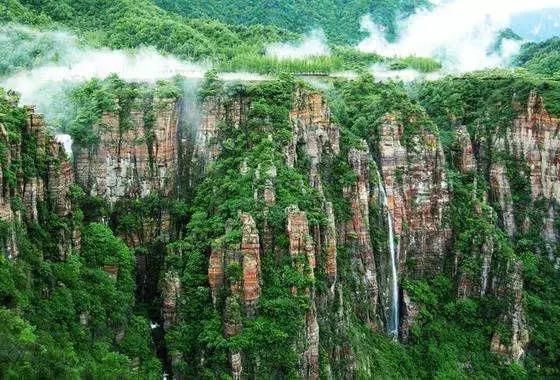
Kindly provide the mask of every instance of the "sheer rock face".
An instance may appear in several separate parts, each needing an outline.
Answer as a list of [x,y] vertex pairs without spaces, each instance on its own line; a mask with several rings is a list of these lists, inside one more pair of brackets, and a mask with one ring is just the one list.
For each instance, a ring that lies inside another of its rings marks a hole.
[[293,262],[297,269],[303,273],[307,266],[310,271],[312,276],[316,265],[316,261],[313,242],[309,232],[309,227],[306,212],[298,210],[297,206],[293,206],[288,210],[287,225],[287,233],[289,240],[289,252]]
[[455,131],[456,137],[455,142],[458,153],[454,158],[456,162],[457,166],[462,173],[472,172],[476,170],[476,160],[474,155],[473,146],[468,132],[466,126],[458,126]]
[[523,267],[521,262],[515,262],[509,282],[509,290],[513,300],[510,304],[510,308],[507,317],[511,323],[511,328],[512,336],[510,348],[510,356],[514,361],[518,361],[524,356],[526,347],[529,342],[529,333],[525,317],[525,313],[523,305],[523,279],[522,275],[523,271]]
[[37,207],[37,203],[44,200],[44,184],[42,179],[32,178],[31,180],[24,184],[24,191],[23,202],[28,206],[26,209],[27,214],[26,215],[28,219],[34,222],[38,222],[38,214]]
[[213,249],[210,256],[209,261],[208,278],[212,296],[214,306],[216,306],[217,298],[219,294],[220,289],[224,282],[224,249]]
[[173,189],[177,169],[179,104],[173,100],[161,99],[155,101],[155,121],[152,126],[146,124],[144,111],[133,109],[131,113],[131,126],[121,127],[118,114],[105,113],[99,125],[93,127],[101,140],[96,146],[85,147],[73,145],[77,180],[90,194],[102,196],[112,204],[121,198],[142,197],[152,194],[169,195]]
[[337,276],[337,250],[336,227],[333,206],[331,202],[326,202],[325,207],[326,212],[327,216],[327,225],[325,237],[326,243],[326,257],[325,270],[329,283],[331,286],[331,293],[335,294],[334,293],[334,286],[336,282]]
[[[29,222],[40,223],[38,208],[40,203],[47,202],[48,208],[62,218],[69,218],[72,214],[72,207],[69,195],[71,185],[75,182],[71,164],[66,155],[63,148],[47,131],[42,114],[36,113],[34,107],[26,107],[27,115],[27,121],[25,127],[25,133],[33,139],[36,144],[36,151],[37,157],[45,157],[46,165],[46,171],[39,177],[26,178],[23,173],[17,173],[16,184],[3,177],[3,170],[0,170],[0,219],[5,222]],[[71,229],[61,228],[57,233],[57,243],[59,259],[64,259],[69,255],[72,249],[80,249],[80,236],[79,229],[70,222]],[[21,142],[15,143],[11,141],[4,126],[0,124],[0,139],[9,148],[5,153],[5,164],[9,165],[14,160],[21,160],[22,150]],[[18,256],[19,251],[16,238],[15,229],[11,225],[2,245],[8,257],[14,258]],[[12,209],[12,202],[13,198],[20,198],[25,213]]]
[[240,267],[242,272],[240,278],[228,278],[230,285],[229,293],[241,299],[245,306],[246,315],[253,315],[260,299],[261,291],[260,246],[260,241],[259,232],[256,227],[256,223],[251,215],[247,213],[240,213],[239,217],[242,225],[242,234],[240,244],[234,249],[227,249],[221,246],[213,248],[209,258],[208,278],[214,304],[215,306],[221,289],[225,282],[226,267],[234,265]]
[[527,345],[529,342],[529,333],[525,317],[525,313],[523,305],[523,294],[522,263],[517,261],[510,270],[505,288],[502,290],[511,301],[508,305],[508,310],[503,316],[504,321],[510,326],[511,338],[509,342],[503,342],[499,333],[494,333],[491,343],[491,351],[506,356],[511,360],[518,361],[524,356]]
[[525,113],[515,120],[512,128],[507,131],[505,142],[500,142],[508,147],[516,157],[525,161],[529,165],[532,196],[534,200],[540,197],[560,201],[560,162],[558,158],[560,154],[560,138],[558,134],[560,130],[560,120],[551,117],[544,107],[542,98],[536,93],[532,93],[529,99]]
[[419,307],[411,299],[407,291],[403,290],[402,295],[402,304],[404,307],[402,311],[401,332],[400,330],[401,339],[405,340],[405,341],[409,340],[411,330],[420,312]]
[[[313,278],[316,265],[315,251],[313,240],[309,233],[309,227],[307,215],[304,211],[300,211],[297,206],[293,206],[288,210],[287,225],[287,232],[289,240],[289,251],[296,269],[302,274],[307,273],[306,268],[309,270],[309,275]],[[311,304],[306,316],[306,322],[305,339],[303,340],[304,350],[301,356],[302,360],[302,364],[301,368],[303,377],[307,379],[319,379],[319,325],[317,319],[317,314],[315,300],[315,292],[313,288],[309,288],[305,290],[310,297]],[[297,289],[291,290],[295,293]]]
[[259,301],[261,292],[260,285],[260,249],[259,236],[254,219],[250,214],[245,213],[240,216],[242,224],[242,240],[241,244],[243,276],[243,297],[247,313],[251,315]]
[[494,163],[491,167],[490,174],[490,182],[493,198],[498,204],[501,212],[501,220],[503,228],[510,238],[514,236],[516,231],[515,219],[514,218],[512,197],[509,182],[506,175],[506,168],[501,164]]
[[322,191],[321,179],[319,173],[319,165],[322,155],[328,153],[336,155],[340,154],[340,131],[337,125],[333,124],[331,120],[331,113],[323,96],[318,93],[299,90],[294,95],[294,100],[293,107],[290,113],[290,119],[292,123],[294,132],[292,142],[286,147],[285,151],[286,161],[289,167],[293,167],[298,158],[297,155],[298,145],[302,146],[303,150],[310,161],[310,171],[309,176],[311,185]]
[[[491,145],[492,153],[481,151],[478,159],[483,161],[493,157],[497,157],[500,152],[512,155],[523,168],[514,173],[508,173],[502,162],[485,162],[489,165],[490,199],[495,206],[501,226],[510,238],[530,227],[530,222],[527,218],[521,225],[516,224],[510,181],[512,177],[527,177],[529,184],[531,197],[534,202],[545,200],[542,236],[549,248],[548,253],[552,261],[556,259],[554,253],[558,242],[557,229],[553,226],[558,214],[555,205],[560,199],[560,136],[560,120],[551,116],[544,107],[543,99],[534,91],[528,100],[526,109],[518,108],[520,114],[502,134],[498,134]],[[502,316],[505,323],[511,327],[511,340],[505,341],[498,333],[494,334],[491,344],[492,351],[502,354],[515,361],[519,360],[524,354],[528,341],[528,335],[523,306],[521,301],[523,288],[522,265],[518,260],[511,260],[505,263],[494,257],[497,242],[488,240],[481,245],[481,275],[480,280],[469,279],[465,276],[459,276],[459,297],[475,296],[491,293],[508,300],[508,308]],[[469,157],[463,161],[470,161]]]
[[[4,170],[0,170],[0,183],[1,187],[0,192],[0,220],[7,223],[10,223],[18,219],[18,216],[13,213],[11,202],[11,195],[14,191],[13,187],[10,183],[9,178],[5,178],[4,174]],[[19,251],[17,243],[15,230],[11,224],[7,234],[2,240],[0,247],[7,257],[13,259],[19,255]],[[0,138],[3,144],[9,147],[12,145],[7,131],[4,125],[0,124]],[[12,160],[12,149],[7,149],[5,156],[6,165],[10,165]],[[36,207],[34,212],[33,210],[30,214],[36,214]],[[26,200],[31,204],[31,200]],[[16,149],[16,154],[19,153]]]
[[381,135],[379,143],[380,167],[387,195],[390,212],[393,218],[395,234],[400,238],[399,251],[399,267],[404,268],[403,263],[407,263],[408,270],[413,277],[423,277],[430,276],[442,272],[444,254],[449,251],[451,231],[444,223],[444,214],[449,205],[450,195],[446,179],[444,154],[441,146],[435,135],[425,130],[416,135],[408,137],[411,139],[408,147],[403,145],[403,126],[391,115],[386,115],[381,128]]
[[[553,204],[560,202],[560,119],[551,116],[544,107],[543,100],[537,93],[532,92],[527,103],[527,109],[513,122],[513,128],[507,130],[505,137],[498,139],[497,146],[510,152],[520,161],[527,165],[529,172],[529,180],[531,188],[531,196],[534,201],[543,198],[550,201],[547,212],[545,212],[543,237],[549,246],[549,253],[552,257],[558,242],[558,233],[552,228],[553,220],[559,215]],[[520,229],[524,226],[516,226]],[[518,176],[524,173],[517,173]]]
[[69,194],[70,188],[74,183],[74,176],[71,162],[65,156],[64,148],[59,143],[53,143],[50,147],[50,155],[54,157],[59,157],[59,162],[48,164],[48,194],[56,213],[60,216],[68,216],[71,212],[71,204]]
[[370,234],[369,209],[370,195],[370,172],[371,156],[364,141],[362,150],[351,148],[348,154],[348,161],[357,179],[352,186],[344,188],[344,197],[350,201],[352,219],[347,222],[345,240],[352,248],[352,268],[357,279],[363,286],[364,292],[358,295],[358,301],[366,306],[361,317],[374,328],[377,328],[377,311],[379,292],[376,274],[376,266]]
[[[240,333],[243,328],[243,316],[252,316],[256,313],[261,293],[260,250],[260,239],[256,224],[252,216],[247,213],[240,213],[239,217],[242,225],[241,244],[234,249],[226,249],[222,247],[213,248],[209,261],[208,276],[214,307],[218,305],[217,301],[222,288],[226,296],[222,317],[224,332],[225,337],[232,337]],[[229,358],[231,371],[233,379],[241,379],[243,370],[243,354],[238,351],[230,351]],[[240,278],[228,278],[229,289],[224,289],[226,269],[236,265],[242,270]]]
[[306,316],[306,349],[303,354],[303,374],[305,379],[313,379],[311,380],[319,379],[320,368],[319,367],[319,325],[317,319],[317,313],[315,303],[313,302]]
[[[482,264],[479,271],[480,276],[476,277],[469,273],[464,272],[460,270],[458,276],[457,297],[460,298],[475,297],[483,296],[487,293],[498,293],[498,287],[496,275],[502,268],[499,268],[499,262],[493,262],[493,258],[495,251],[496,242],[491,238],[485,237],[484,241],[480,242],[480,261]],[[458,257],[458,261],[462,259],[462,257]],[[477,254],[473,252],[472,255]]]
[[[10,193],[10,186],[8,182],[8,179],[4,177],[3,171],[0,171],[0,182],[1,186],[0,197],[0,219],[4,221],[11,221],[13,218],[13,214],[11,206]],[[8,133],[4,125],[0,124],[0,138],[3,144],[10,146],[10,142],[9,138]],[[7,150],[6,154],[5,152],[6,165],[11,165],[11,151]]]
[[202,164],[204,170],[216,159],[220,153],[219,130],[221,124],[226,122],[236,128],[246,120],[249,103],[240,97],[237,98],[232,101],[218,96],[213,96],[204,100],[201,107],[201,117],[200,122],[195,139],[194,154],[194,159]]

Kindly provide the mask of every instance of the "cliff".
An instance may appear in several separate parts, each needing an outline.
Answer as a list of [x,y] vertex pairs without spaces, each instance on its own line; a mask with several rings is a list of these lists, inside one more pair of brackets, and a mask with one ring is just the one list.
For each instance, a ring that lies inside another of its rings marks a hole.
[[2,175],[0,175],[0,184],[2,191],[0,198],[0,218],[5,225],[2,243],[8,257],[16,259],[19,252],[16,234],[20,227],[43,223],[50,217],[49,212],[61,219],[60,226],[53,231],[54,237],[53,244],[56,252],[49,252],[62,261],[80,247],[80,235],[77,223],[73,218],[70,190],[75,181],[71,164],[61,144],[57,143],[44,124],[43,115],[36,113],[34,108],[28,106],[23,128],[19,131],[8,131],[0,124],[2,151]]
[[[74,144],[73,165],[46,131],[42,117],[28,108],[23,137],[16,142],[0,123],[0,139],[4,153],[0,200],[0,218],[8,225],[1,238],[7,257],[18,259],[17,224],[42,223],[42,204],[65,222],[53,232],[58,260],[65,260],[81,245],[76,210],[82,206],[87,222],[99,221],[111,227],[136,253],[137,303],[150,305],[149,317],[163,327],[153,335],[161,359],[176,378],[187,378],[199,373],[230,376],[236,379],[256,377],[347,378],[389,375],[371,358],[384,346],[379,360],[387,360],[391,337],[403,344],[397,347],[423,347],[439,317],[462,332],[475,328],[453,312],[487,324],[475,337],[487,356],[496,353],[500,360],[522,362],[529,349],[531,328],[524,299],[526,275],[520,247],[530,238],[545,242],[535,253],[556,262],[559,185],[559,120],[548,113],[541,97],[532,91],[524,108],[512,101],[515,114],[505,127],[483,128],[473,124],[451,123],[441,132],[422,107],[403,110],[401,103],[383,103],[386,99],[369,95],[385,85],[358,84],[360,92],[345,91],[338,100],[349,107],[334,118],[325,95],[288,79],[234,88],[201,99],[199,119],[188,129],[182,99],[152,97],[148,107],[135,98],[128,113],[104,111],[92,127],[97,140],[91,145]],[[31,140],[38,170],[32,173],[7,170],[29,153]],[[373,109],[361,109],[352,97],[383,100]],[[85,193],[76,199],[77,184]]]

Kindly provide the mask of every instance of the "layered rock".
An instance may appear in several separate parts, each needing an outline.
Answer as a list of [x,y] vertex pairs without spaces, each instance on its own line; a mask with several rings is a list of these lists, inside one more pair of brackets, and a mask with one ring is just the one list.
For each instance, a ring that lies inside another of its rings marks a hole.
[[243,298],[247,314],[252,315],[257,304],[260,298],[261,291],[260,286],[260,249],[259,236],[254,219],[250,214],[244,213],[239,216],[242,223],[242,238],[241,245],[243,276]]
[[[306,213],[298,209],[297,206],[292,206],[287,210],[288,214],[287,219],[287,233],[289,240],[289,251],[293,264],[300,273],[304,275],[308,275],[313,279],[316,265],[315,253],[313,240],[309,233],[309,226]],[[319,327],[316,310],[314,288],[308,288],[304,290],[310,297],[310,307],[306,316],[306,322],[305,339],[303,339],[304,350],[301,356],[302,365],[301,365],[303,377],[307,379],[319,379]],[[294,288],[291,290],[295,293],[299,290]]]
[[[0,124],[0,142],[7,148],[4,153],[3,161],[6,168],[10,168],[12,160],[20,161],[24,152],[28,158],[46,163],[44,171],[38,164],[32,177],[26,172],[34,167],[23,167],[24,172],[13,173],[9,170],[0,170],[0,219],[7,224],[6,234],[3,244],[7,257],[16,258],[19,252],[14,225],[23,222],[32,223],[41,223],[39,211],[39,205],[47,201],[48,209],[60,217],[65,219],[65,226],[61,226],[57,231],[56,242],[58,249],[58,259],[65,259],[73,249],[79,249],[80,243],[80,231],[71,219],[72,213],[72,207],[69,193],[74,180],[72,167],[62,147],[47,130],[44,121],[43,115],[36,113],[34,107],[26,107],[27,116],[25,128],[22,132],[22,141],[12,142],[4,126]],[[21,207],[12,208],[14,199],[21,199]],[[12,178],[4,177],[4,173],[8,173],[16,177]],[[25,165],[34,165],[34,163],[25,162]],[[28,156],[31,152],[35,156]]]
[[[394,233],[400,238],[399,251],[400,268],[406,261],[411,277],[423,277],[430,276],[441,272],[443,268],[443,260],[445,253],[449,251],[451,231],[444,223],[444,214],[450,202],[450,195],[446,179],[444,154],[440,143],[434,134],[424,129],[411,136],[406,136],[409,140],[405,146],[402,142],[405,138],[404,126],[392,115],[386,115],[381,126],[379,145],[380,168],[388,199],[388,206],[394,222]],[[467,159],[466,167],[471,165]]]
[[345,242],[350,245],[352,250],[352,263],[353,271],[364,291],[358,295],[357,301],[362,309],[361,316],[363,320],[370,324],[373,328],[377,328],[378,315],[377,310],[379,299],[379,289],[376,276],[377,272],[370,232],[370,218],[369,214],[370,194],[370,174],[371,155],[364,141],[362,150],[351,148],[348,154],[348,161],[356,177],[354,185],[343,188],[344,197],[350,201],[352,219],[347,222]]
[[201,116],[200,123],[196,132],[194,151],[194,160],[202,165],[204,171],[218,156],[221,150],[219,136],[220,126],[225,124],[230,125],[236,128],[246,120],[249,103],[247,100],[240,96],[230,100],[220,96],[212,96],[203,101],[201,107]]
[[[560,154],[560,119],[551,116],[545,108],[542,97],[533,91],[529,96],[526,109],[520,109],[521,114],[514,120],[512,128],[508,129],[503,137],[498,137],[495,146],[510,153],[517,161],[525,164],[528,168],[528,178],[530,185],[531,197],[534,202],[540,199],[548,200],[543,221],[544,227],[543,236],[548,246],[548,254],[554,260],[554,252],[558,242],[558,237],[552,226],[554,220],[558,215],[554,207],[560,200]],[[517,227],[527,230],[527,221],[524,226]],[[524,176],[524,173],[516,173],[517,176]]]
[[312,186],[322,189],[321,180],[318,167],[321,160],[322,155],[328,153],[332,155],[338,155],[340,152],[340,131],[338,126],[332,122],[330,109],[326,103],[324,98],[321,94],[301,89],[298,89],[293,96],[294,101],[292,109],[290,113],[290,119],[294,130],[292,141],[285,149],[286,163],[292,168],[299,157],[297,157],[298,145],[301,146],[304,153],[310,161],[309,174],[310,181]]
[[534,200],[540,197],[560,201],[560,181],[558,181],[560,173],[560,162],[558,158],[560,151],[560,138],[557,134],[560,130],[560,120],[551,116],[544,107],[543,100],[537,93],[533,92],[527,102],[527,108],[524,113],[514,120],[513,127],[506,132],[505,141],[497,141],[497,146],[504,144],[517,158],[525,161],[529,167],[530,172],[531,194]]
[[512,197],[509,182],[506,173],[506,168],[501,164],[495,163],[491,165],[490,176],[490,182],[493,198],[499,206],[501,217],[502,226],[510,238],[514,236],[516,231],[516,226],[514,217]]
[[287,233],[289,240],[289,252],[293,262],[297,269],[302,273],[306,270],[310,271],[312,277],[316,265],[313,241],[309,233],[309,227],[306,212],[298,210],[297,206],[293,206],[288,210],[287,223]]
[[147,122],[145,110],[134,108],[131,112],[129,125],[123,126],[118,114],[114,113],[104,113],[101,122],[93,127],[100,141],[91,147],[73,145],[77,181],[92,195],[98,195],[113,203],[122,198],[138,198],[153,194],[169,195],[173,189],[177,169],[179,112],[180,106],[175,100],[161,99],[155,101],[155,116],[153,124]]

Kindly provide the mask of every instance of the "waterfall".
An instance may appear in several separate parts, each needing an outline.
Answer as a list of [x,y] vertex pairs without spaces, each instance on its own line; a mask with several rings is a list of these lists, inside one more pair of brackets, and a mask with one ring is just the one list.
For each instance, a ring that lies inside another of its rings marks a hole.
[[398,281],[397,266],[397,254],[395,249],[393,223],[391,214],[388,205],[388,201],[382,178],[378,170],[379,185],[379,189],[383,202],[383,206],[386,212],[388,225],[388,246],[391,259],[391,304],[390,317],[388,321],[388,332],[394,339],[398,339],[399,315]]

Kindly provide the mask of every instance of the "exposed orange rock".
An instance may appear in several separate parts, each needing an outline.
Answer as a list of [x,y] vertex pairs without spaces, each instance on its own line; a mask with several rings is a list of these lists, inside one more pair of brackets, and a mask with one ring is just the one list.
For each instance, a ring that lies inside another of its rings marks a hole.
[[530,95],[525,112],[514,121],[513,128],[508,130],[505,140],[502,144],[507,144],[517,156],[527,162],[530,170],[530,177],[533,200],[541,196],[550,199],[560,200],[560,138],[558,134],[560,130],[560,120],[551,116],[545,109],[542,98],[535,92]]
[[312,238],[309,234],[309,227],[306,212],[298,210],[297,206],[293,206],[288,210],[287,225],[287,232],[289,239],[289,252],[294,262],[300,271],[303,271],[305,263],[302,263],[300,259],[300,255],[304,255],[307,260],[307,264],[312,274],[316,264]]
[[249,102],[240,97],[237,98],[232,101],[228,101],[218,96],[205,99],[201,107],[201,119],[197,131],[196,141],[194,149],[194,159],[201,162],[205,168],[216,159],[221,151],[220,143],[217,138],[219,129],[221,123],[227,122],[237,128],[246,118]]
[[243,231],[242,235],[241,250],[243,258],[243,297],[247,311],[251,314],[254,307],[259,300],[261,291],[260,286],[260,249],[259,236],[254,219],[247,212],[240,215]]
[[[314,276],[314,270],[316,265],[314,244],[309,232],[309,226],[306,212],[300,211],[296,206],[292,206],[288,209],[287,226],[287,232],[289,240],[289,251],[296,269],[303,273],[308,266],[310,272],[310,276]],[[305,348],[302,354],[302,366],[301,368],[303,377],[307,379],[319,379],[319,328],[316,309],[314,288],[304,289],[310,298],[310,308],[306,315],[306,323],[305,338],[303,341]],[[295,288],[291,291],[298,292]],[[302,262],[302,259],[307,261]]]
[[324,98],[321,94],[302,89],[298,89],[293,96],[294,101],[290,116],[294,132],[292,141],[285,149],[286,161],[288,165],[293,167],[297,159],[296,149],[298,143],[303,144],[303,148],[307,156],[310,160],[310,170],[309,177],[312,186],[317,188],[322,191],[321,179],[319,175],[318,166],[321,160],[321,156],[326,153],[337,155],[341,152],[339,146],[340,134],[339,127],[331,122],[331,112]]
[[380,168],[388,199],[388,206],[394,222],[394,234],[400,237],[399,252],[400,268],[405,261],[414,262],[414,275],[420,277],[441,272],[445,253],[450,249],[451,230],[444,222],[444,212],[449,207],[450,196],[445,173],[445,159],[442,148],[435,135],[427,130],[422,130],[416,135],[410,137],[413,148],[409,149],[401,143],[404,131],[403,127],[393,115],[386,115],[382,124],[379,144]]

